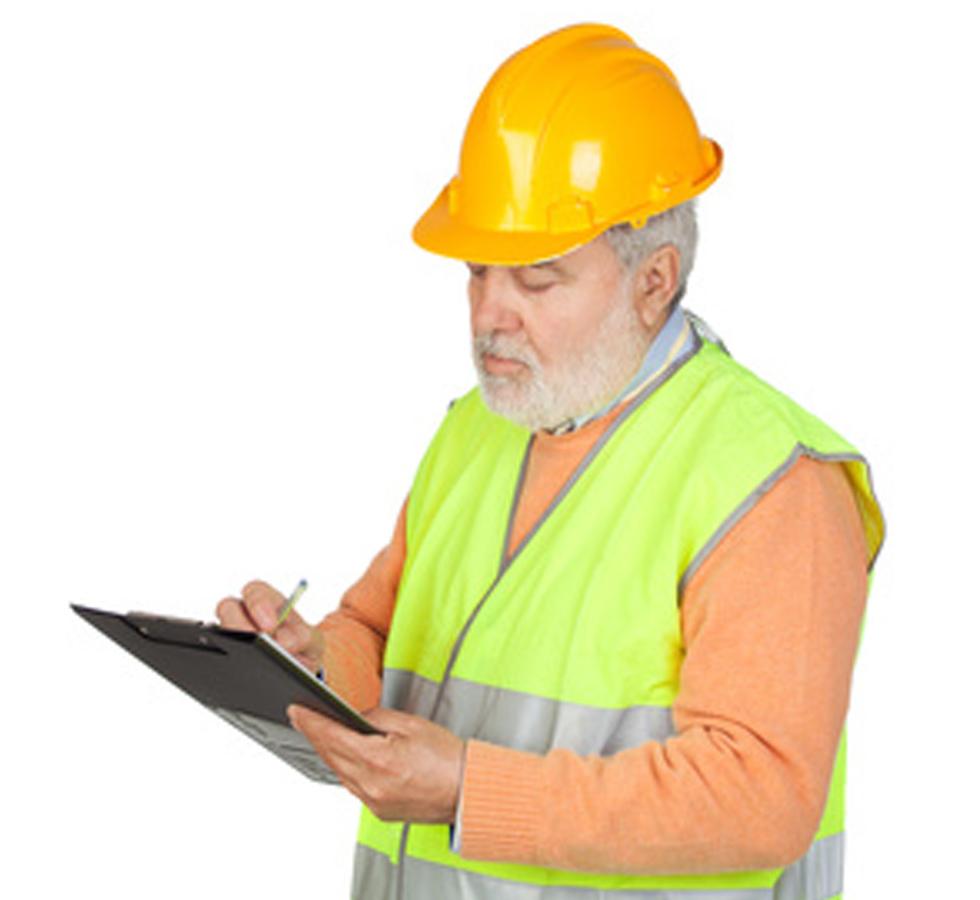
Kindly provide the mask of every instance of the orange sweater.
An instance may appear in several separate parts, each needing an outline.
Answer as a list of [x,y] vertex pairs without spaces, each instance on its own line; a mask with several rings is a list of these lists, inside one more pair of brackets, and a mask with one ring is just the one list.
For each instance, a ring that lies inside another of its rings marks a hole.
[[[800,458],[711,553],[686,588],[681,608],[685,656],[673,712],[677,735],[664,742],[650,742],[607,758],[581,757],[562,749],[540,756],[469,740],[462,790],[462,853],[464,857],[573,869],[635,873],[701,873],[785,866],[806,851],[821,816],[845,712],[866,592],[867,548],[854,498],[841,465]],[[320,625],[326,639],[329,682],[359,708],[378,703],[382,655],[405,556],[405,510],[403,506],[392,540]],[[509,549],[518,545],[567,478],[616,415],[616,410],[572,434],[536,436]]]

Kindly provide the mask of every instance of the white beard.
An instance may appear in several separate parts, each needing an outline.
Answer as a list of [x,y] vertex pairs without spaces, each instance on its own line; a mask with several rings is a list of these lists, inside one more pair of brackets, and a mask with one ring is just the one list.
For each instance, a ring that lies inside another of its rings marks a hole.
[[[601,410],[624,389],[641,364],[650,341],[625,291],[600,324],[592,340],[577,352],[553,364],[550,371],[546,373],[536,355],[523,337],[509,337],[494,333],[478,334],[473,341],[473,357],[484,402],[494,412],[532,431],[555,428],[571,419]],[[515,376],[490,374],[483,367],[482,356],[486,353],[523,362],[529,369]]]

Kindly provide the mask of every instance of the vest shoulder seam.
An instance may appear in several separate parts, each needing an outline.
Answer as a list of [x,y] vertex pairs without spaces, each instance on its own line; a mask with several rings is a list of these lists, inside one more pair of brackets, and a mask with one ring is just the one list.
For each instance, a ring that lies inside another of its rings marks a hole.
[[678,605],[682,604],[685,591],[693,578],[713,551],[732,530],[780,480],[802,456],[823,462],[857,462],[867,465],[864,456],[854,452],[824,453],[801,442],[797,442],[785,460],[766,476],[722,522],[695,555],[684,571],[679,581],[677,591]]

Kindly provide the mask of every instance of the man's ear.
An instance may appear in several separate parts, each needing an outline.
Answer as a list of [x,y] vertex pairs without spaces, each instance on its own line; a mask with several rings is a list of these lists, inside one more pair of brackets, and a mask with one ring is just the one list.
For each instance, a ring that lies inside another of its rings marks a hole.
[[651,252],[636,269],[633,275],[633,302],[642,323],[652,333],[656,333],[666,320],[671,301],[679,288],[680,254],[674,245],[666,244]]

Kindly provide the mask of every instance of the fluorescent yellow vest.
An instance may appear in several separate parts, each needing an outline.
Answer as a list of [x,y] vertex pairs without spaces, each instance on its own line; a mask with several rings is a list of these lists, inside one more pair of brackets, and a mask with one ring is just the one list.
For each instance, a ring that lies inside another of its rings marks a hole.
[[[475,390],[453,405],[421,464],[410,495],[407,518],[407,556],[385,653],[384,704],[437,720],[461,736],[542,754],[555,747],[604,755],[674,734],[670,709],[677,693],[683,650],[678,609],[687,582],[713,547],[801,454],[844,462],[854,488],[873,560],[883,537],[882,519],[863,458],[831,429],[738,365],[717,346],[700,342],[625,408],[512,557],[504,557],[530,444],[528,432],[489,412]],[[827,900],[841,894],[844,748],[843,738],[824,814],[815,842],[802,860],[787,869],[698,876],[632,876],[587,873],[467,860],[450,851],[449,827],[382,823],[365,809],[362,820],[352,896],[365,900],[502,900],[576,900],[601,896],[627,900],[688,897],[695,900]]]

